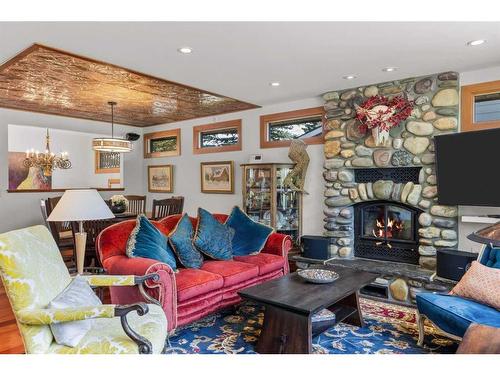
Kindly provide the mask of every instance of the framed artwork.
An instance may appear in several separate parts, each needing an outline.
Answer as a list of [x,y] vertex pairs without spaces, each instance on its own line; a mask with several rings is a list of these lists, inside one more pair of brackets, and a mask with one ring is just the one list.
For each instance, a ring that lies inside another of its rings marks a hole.
[[201,189],[202,193],[223,193],[230,194],[234,193],[234,165],[233,161],[221,161],[219,162],[203,162],[200,164],[201,184]]
[[107,152],[95,151],[95,174],[118,173],[120,173],[120,153],[116,152]]
[[150,192],[173,193],[173,165],[154,165],[152,166],[148,166],[148,191]]
[[51,190],[52,186],[52,176],[45,176],[42,169],[38,167],[27,168],[23,163],[26,156],[26,152],[8,152],[8,164],[9,186],[8,190]]
[[148,133],[144,135],[144,158],[155,158],[162,157],[177,156],[181,155],[181,140],[180,129],[174,129],[170,130],[152,133]]

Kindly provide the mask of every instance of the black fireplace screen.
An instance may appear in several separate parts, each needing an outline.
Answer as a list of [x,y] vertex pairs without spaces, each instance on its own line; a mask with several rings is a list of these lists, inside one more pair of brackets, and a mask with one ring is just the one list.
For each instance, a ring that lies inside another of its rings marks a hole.
[[419,211],[413,207],[386,201],[376,201],[378,202],[361,203],[355,206],[355,255],[361,257],[384,260],[409,263],[418,263],[418,244],[417,237],[418,223],[417,219]]

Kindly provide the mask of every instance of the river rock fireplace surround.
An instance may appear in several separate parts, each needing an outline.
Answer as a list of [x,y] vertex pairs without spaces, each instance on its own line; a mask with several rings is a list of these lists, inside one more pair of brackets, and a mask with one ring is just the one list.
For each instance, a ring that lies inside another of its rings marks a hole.
[[[416,264],[423,270],[435,270],[436,248],[457,248],[457,207],[438,205],[433,136],[458,131],[458,74],[453,71],[439,74],[388,82],[324,94],[326,118],[325,126],[326,130],[324,150],[325,159],[323,176],[325,181],[324,235],[332,239],[331,253],[341,260],[364,258]],[[370,132],[362,133],[359,122],[355,117],[357,106],[373,95],[382,95],[391,98],[399,94],[415,102],[411,116],[390,130],[390,138],[378,146]]]

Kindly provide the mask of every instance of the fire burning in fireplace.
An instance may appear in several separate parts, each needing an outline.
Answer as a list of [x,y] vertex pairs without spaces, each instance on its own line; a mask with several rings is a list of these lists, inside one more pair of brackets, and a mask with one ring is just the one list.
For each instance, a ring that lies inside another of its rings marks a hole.
[[377,218],[376,221],[376,229],[373,229],[373,235],[378,238],[387,238],[398,237],[398,235],[404,228],[404,222],[398,219],[394,218],[388,218],[388,222],[386,226],[384,218]]

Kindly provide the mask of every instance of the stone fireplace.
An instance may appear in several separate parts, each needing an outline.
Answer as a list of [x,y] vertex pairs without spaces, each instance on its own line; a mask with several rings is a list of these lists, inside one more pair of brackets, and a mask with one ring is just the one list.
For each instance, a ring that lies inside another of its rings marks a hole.
[[[365,258],[418,265],[420,269],[435,270],[435,255],[438,248],[455,248],[457,244],[457,207],[439,205],[437,201],[438,195],[433,136],[458,131],[458,74],[452,71],[439,74],[388,82],[340,91],[324,93],[326,118],[324,177],[325,183],[324,235],[332,238],[332,253],[343,259]],[[390,130],[390,139],[377,146],[371,134],[360,131],[359,123],[355,118],[355,105],[374,95],[392,96],[403,95],[415,103],[411,116],[399,125]]]

